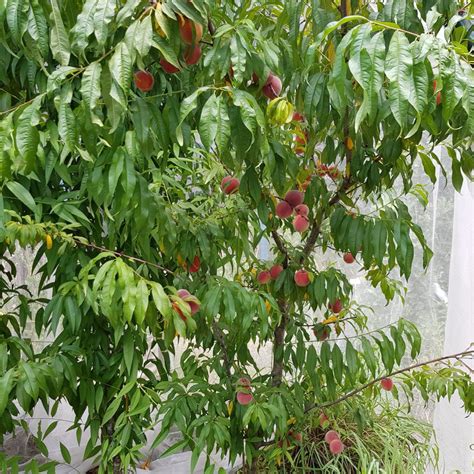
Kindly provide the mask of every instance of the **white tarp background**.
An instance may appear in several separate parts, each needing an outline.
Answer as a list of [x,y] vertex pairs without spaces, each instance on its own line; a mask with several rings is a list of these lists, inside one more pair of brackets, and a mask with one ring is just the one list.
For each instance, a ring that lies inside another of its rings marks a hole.
[[[444,354],[448,355],[460,352],[468,348],[474,341],[474,203],[474,183],[464,184],[461,194],[455,195],[453,231],[449,282],[448,305],[448,312],[445,330]],[[450,401],[443,399],[436,406],[434,416],[434,424],[437,440],[440,450],[440,465],[445,473],[458,472],[463,474],[474,472],[474,431],[473,416],[468,417],[462,407],[461,401],[456,394]],[[474,370],[474,363],[471,362],[471,369]]]

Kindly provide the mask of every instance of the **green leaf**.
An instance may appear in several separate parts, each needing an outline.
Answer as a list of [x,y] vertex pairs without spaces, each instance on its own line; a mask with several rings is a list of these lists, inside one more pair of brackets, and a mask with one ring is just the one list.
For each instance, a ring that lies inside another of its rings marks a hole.
[[406,125],[408,116],[410,92],[413,90],[413,85],[412,68],[413,62],[410,50],[410,43],[403,33],[396,31],[393,35],[391,40],[385,62],[385,73],[390,82],[389,93],[389,97],[390,107],[396,120],[403,130]]
[[203,106],[200,119],[199,126],[199,132],[203,145],[208,149],[210,149],[213,142],[217,133],[217,122],[215,112],[217,105],[217,98],[213,93]]
[[10,181],[6,183],[6,186],[19,201],[25,205],[32,211],[35,213],[37,212],[37,207],[33,197],[30,192],[18,182]]
[[122,41],[116,48],[114,53],[109,62],[109,67],[113,82],[110,92],[110,96],[125,109],[127,106],[126,96],[130,86],[132,71],[132,63],[129,51],[127,45]]
[[48,25],[42,7],[39,5],[38,0],[32,0],[30,6],[27,29],[28,33],[34,41],[43,57],[48,56],[49,34]]
[[116,5],[116,0],[98,0],[95,8],[93,20],[94,29],[94,33],[97,40],[99,46],[102,47],[105,45],[107,39],[108,33],[108,26],[111,22],[114,16]]
[[28,11],[29,2],[25,0],[8,0],[6,7],[6,11],[7,13],[6,18],[9,29],[11,31],[12,37],[16,45],[20,45],[22,37],[26,30],[27,26],[28,16],[27,17]]
[[13,387],[14,375],[14,368],[9,369],[4,375],[0,377],[0,417],[5,410],[8,403],[10,393]]
[[121,397],[117,397],[110,403],[101,422],[101,426],[107,425],[105,424],[112,419],[118,410],[121,404],[122,399]]
[[41,97],[37,97],[30,105],[25,108],[19,117],[17,122],[15,139],[18,150],[25,160],[30,160],[36,157],[38,144],[39,144],[39,135],[35,126],[38,122],[39,118],[39,112],[41,104]]
[[71,455],[69,451],[66,446],[62,443],[60,441],[60,448],[61,454],[66,464],[70,464],[71,462]]
[[92,122],[102,127],[102,123],[95,113],[96,108],[101,95],[101,76],[102,68],[99,62],[92,62],[85,70],[82,77],[81,86],[81,94],[84,102],[90,114]]
[[53,25],[51,32],[50,44],[53,56],[61,65],[68,65],[70,57],[70,45],[68,36],[61,17],[60,9],[56,0],[50,0],[52,9],[51,18]]
[[74,50],[83,55],[88,45],[88,38],[94,31],[94,17],[98,3],[97,0],[87,0],[84,4],[81,13],[77,16],[77,21],[71,31],[71,33],[73,40],[72,45]]

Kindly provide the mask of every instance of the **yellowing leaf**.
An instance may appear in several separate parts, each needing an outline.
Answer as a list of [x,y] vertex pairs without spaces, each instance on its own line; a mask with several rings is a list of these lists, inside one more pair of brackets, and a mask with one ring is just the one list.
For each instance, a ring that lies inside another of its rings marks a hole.
[[322,324],[330,324],[336,322],[338,318],[334,315],[331,316],[323,321]]
[[291,417],[287,422],[287,425],[291,425],[295,424],[297,420],[296,419],[295,417]]
[[233,405],[234,405],[232,400],[228,402],[227,407],[227,411],[229,416],[231,416],[231,415],[233,411]]

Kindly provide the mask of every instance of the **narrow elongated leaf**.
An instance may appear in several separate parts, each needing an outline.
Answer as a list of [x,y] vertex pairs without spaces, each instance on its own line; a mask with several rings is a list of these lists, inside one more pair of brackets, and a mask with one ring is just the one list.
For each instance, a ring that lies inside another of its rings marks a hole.
[[101,76],[102,68],[100,63],[96,62],[90,64],[83,73],[81,84],[81,94],[90,114],[92,122],[102,126],[102,123],[95,113],[97,103],[101,96]]
[[402,129],[406,126],[408,116],[410,92],[413,88],[412,68],[413,62],[410,50],[410,45],[407,38],[403,33],[396,31],[393,35],[390,44],[385,63],[385,73],[390,82],[389,93],[389,97],[390,107],[395,118]]
[[37,211],[36,204],[33,197],[29,191],[25,188],[18,182],[12,181],[6,182],[6,186],[19,201],[25,205],[31,210],[35,213]]
[[59,6],[57,0],[51,0],[51,4],[52,10],[51,17],[53,24],[51,31],[51,35],[50,44],[53,56],[61,65],[68,65],[70,57],[70,45],[68,35],[64,26]]
[[94,34],[100,47],[104,46],[106,42],[108,33],[108,27],[112,20],[114,16],[116,5],[116,0],[98,0],[95,8],[93,20],[94,30]]
[[49,35],[48,25],[45,16],[44,11],[37,0],[33,0],[31,3],[29,12],[27,29],[28,33],[34,41],[42,55],[46,57],[48,53]]
[[96,11],[98,0],[87,0],[84,4],[83,8],[77,19],[77,21],[71,31],[73,49],[79,53],[83,53],[88,45],[88,38],[94,31],[94,16]]
[[6,8],[7,13],[6,18],[8,26],[12,34],[12,37],[16,44],[19,45],[22,37],[27,28],[28,14],[28,10],[29,2],[25,0],[8,0]]

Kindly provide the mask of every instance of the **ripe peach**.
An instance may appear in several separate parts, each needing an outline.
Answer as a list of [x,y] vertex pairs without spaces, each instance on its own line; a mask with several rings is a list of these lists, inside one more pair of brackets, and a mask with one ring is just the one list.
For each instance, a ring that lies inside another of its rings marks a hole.
[[260,272],[257,277],[257,280],[259,284],[267,284],[271,279],[271,275],[269,271],[265,270],[265,271]]
[[135,85],[140,91],[144,92],[148,92],[153,88],[154,82],[154,78],[151,73],[147,71],[140,70],[134,73],[134,81]]
[[301,192],[297,190],[291,190],[286,193],[284,200],[293,208],[303,203],[304,198],[304,194]]
[[297,216],[298,215],[306,217],[309,213],[309,209],[308,206],[304,204],[299,204],[301,205],[296,206],[294,210],[294,212]]
[[389,378],[383,378],[380,383],[383,390],[390,391],[393,389],[393,384],[394,386],[393,380]]
[[288,433],[289,436],[293,438],[293,440],[297,442],[297,443],[301,443],[303,439],[303,437],[302,433],[298,432],[293,432],[291,429]]
[[329,430],[325,435],[325,442],[329,444],[334,440],[339,440],[339,434],[334,430]]
[[203,34],[203,25],[194,22],[188,18],[180,16],[179,19],[179,31],[181,38],[183,42],[189,45],[195,44],[199,42],[202,38]]
[[172,64],[167,61],[163,58],[161,58],[159,63],[165,72],[169,74],[173,74],[178,72],[181,70]]
[[280,94],[282,89],[282,83],[279,77],[271,73],[270,73],[264,86],[262,90],[263,94],[269,99],[273,99],[277,98]]
[[272,280],[276,280],[280,274],[283,270],[283,269],[282,265],[276,264],[277,265],[273,265],[270,269],[269,272]]
[[294,278],[295,284],[300,287],[305,287],[309,285],[310,281],[309,274],[306,270],[302,269],[295,271]]
[[304,116],[300,113],[298,112],[294,112],[293,115],[292,120],[295,121],[303,122],[305,120]]
[[320,426],[324,428],[329,422],[329,419],[325,413],[321,413],[319,416],[319,422]]
[[195,45],[193,46],[189,46],[185,51],[183,55],[183,57],[187,65],[193,65],[197,63],[200,59],[201,55],[201,49],[199,45]]
[[350,253],[345,253],[343,257],[344,262],[348,264],[352,264],[355,260],[354,256]]
[[344,451],[344,446],[341,440],[339,439],[335,439],[329,444],[329,448],[332,454],[338,455]]
[[330,330],[329,327],[325,326],[324,328],[315,328],[313,331],[316,337],[317,341],[321,342],[328,339],[330,334]]
[[[173,302],[172,305],[173,310],[178,314],[183,321],[186,321],[187,318],[181,309],[176,302]],[[191,307],[189,309],[191,312]]]
[[309,227],[309,221],[306,216],[301,215],[298,215],[294,218],[293,222],[293,226],[295,231],[302,233],[306,231]]
[[221,184],[221,190],[226,194],[232,194],[237,192],[239,188],[240,184],[240,182],[238,179],[231,176],[227,176],[222,179]]
[[329,309],[334,313],[336,314],[340,312],[342,309],[342,302],[338,299],[337,298],[334,302],[329,305]]
[[199,256],[196,255],[193,260],[193,263],[190,265],[189,270],[190,273],[194,273],[198,271],[199,271],[200,265],[200,260]]
[[253,401],[253,395],[250,393],[238,392],[237,395],[237,399],[238,403],[244,406],[248,405],[249,404]]
[[277,216],[283,219],[290,217],[292,214],[292,208],[289,203],[284,200],[281,200],[277,205],[275,211]]
[[200,304],[197,299],[192,295],[185,289],[182,289],[178,290],[177,295],[186,302],[190,306],[191,312],[192,315],[196,314],[199,310],[200,306]]

